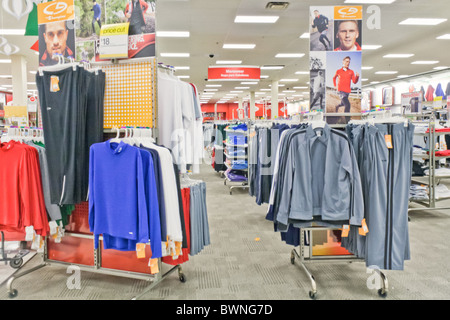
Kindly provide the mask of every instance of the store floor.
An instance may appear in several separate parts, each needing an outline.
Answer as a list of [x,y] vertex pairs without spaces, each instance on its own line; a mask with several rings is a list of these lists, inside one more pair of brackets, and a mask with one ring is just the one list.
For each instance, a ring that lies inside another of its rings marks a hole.
[[[274,232],[272,222],[265,220],[266,205],[258,206],[254,198],[249,196],[247,190],[235,189],[231,196],[220,175],[207,165],[202,165],[201,174],[192,178],[204,180],[207,184],[207,203],[211,242],[199,255],[192,257],[182,266],[187,282],[181,283],[175,271],[140,299],[197,300],[262,300],[309,299],[310,282],[299,265],[291,265],[290,256],[292,248],[281,241],[280,235]],[[372,273],[367,273],[364,262],[343,263],[327,262],[308,263],[308,267],[315,277],[318,291],[317,299],[341,300],[356,299],[360,300],[437,299],[450,299],[450,258],[448,246],[448,231],[450,227],[450,210],[413,212],[409,223],[412,260],[406,262],[404,271],[385,271],[389,285],[388,297],[380,298],[375,289],[369,289],[367,283]],[[131,299],[142,292],[150,284],[146,281],[82,271],[80,289],[69,289],[66,282],[72,274],[67,272],[67,266],[55,265],[47,266],[14,281],[14,288],[18,290],[18,296],[13,299],[114,300]],[[41,263],[37,255],[22,268],[21,272]],[[0,299],[10,299],[4,283],[0,289]],[[163,273],[170,267],[163,264]]]

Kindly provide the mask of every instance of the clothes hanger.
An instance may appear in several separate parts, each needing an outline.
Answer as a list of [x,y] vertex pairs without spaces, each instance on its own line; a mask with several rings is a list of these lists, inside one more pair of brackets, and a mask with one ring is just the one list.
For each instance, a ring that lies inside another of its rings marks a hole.
[[116,127],[114,127],[112,128],[116,130],[116,137],[111,139],[110,138],[110,143],[119,143],[123,140],[120,137],[120,129]]

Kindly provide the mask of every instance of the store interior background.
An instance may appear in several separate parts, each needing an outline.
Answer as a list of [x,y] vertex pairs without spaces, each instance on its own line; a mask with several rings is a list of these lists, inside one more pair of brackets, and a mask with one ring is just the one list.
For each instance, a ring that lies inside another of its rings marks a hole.
[[[395,95],[394,107],[401,105],[400,96],[411,83],[417,88],[431,84],[435,88],[438,83],[446,84],[450,74],[447,49],[450,45],[450,7],[447,0],[406,0],[370,1],[375,7],[360,1],[290,1],[286,8],[265,8],[269,1],[237,0],[222,1],[200,0],[159,0],[157,4],[157,62],[176,67],[175,74],[184,80],[193,83],[198,87],[205,119],[210,119],[216,109],[218,119],[238,119],[237,109],[240,103],[246,105],[251,104],[252,92],[256,109],[256,118],[271,118],[270,105],[278,99],[278,116],[282,117],[309,110],[309,39],[304,35],[309,33],[309,6],[347,5],[355,2],[364,6],[363,39],[363,62],[362,81],[363,89],[372,91],[372,109],[382,105],[381,96],[383,88],[393,86]],[[38,55],[31,48],[38,38],[34,36],[22,36],[27,22],[27,15],[17,18],[1,7],[0,24],[2,37],[0,52],[0,92],[5,95],[5,103],[23,106],[27,96],[36,95],[35,73],[38,68]],[[216,65],[219,60],[240,61],[240,65],[262,66],[262,79],[255,84],[242,84],[234,81],[206,82],[208,66]],[[236,16],[278,16],[276,23],[234,23]],[[438,19],[436,25],[408,25],[402,23],[409,18],[423,18]],[[254,49],[223,49],[224,44],[254,44]],[[164,37],[160,31],[183,31],[183,37]],[[300,54],[298,58],[276,58],[278,53]],[[406,58],[383,58],[388,54],[411,54]],[[188,57],[167,57],[165,53],[186,53]],[[278,70],[266,70],[264,66],[284,66]],[[222,85],[208,88],[208,84]],[[427,64],[414,64],[423,60]],[[13,70],[22,70],[20,75]],[[22,72],[25,64],[26,74]]]

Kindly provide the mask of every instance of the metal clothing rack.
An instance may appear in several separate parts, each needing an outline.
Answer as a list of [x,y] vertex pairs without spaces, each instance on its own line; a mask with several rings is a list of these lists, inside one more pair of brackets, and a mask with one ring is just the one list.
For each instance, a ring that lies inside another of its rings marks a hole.
[[[77,266],[82,271],[92,272],[97,273],[115,276],[125,277],[140,280],[144,280],[152,283],[140,293],[131,299],[133,300],[137,300],[152,289],[169,275],[175,271],[178,271],[178,277],[181,282],[185,282],[186,278],[182,270],[181,264],[173,267],[168,271],[163,274],[161,274],[162,263],[160,257],[158,260],[158,268],[160,272],[153,275],[122,270],[104,268],[101,264],[101,250],[93,247],[94,265],[90,266],[83,265],[49,259],[48,254],[48,245],[47,238],[44,242],[43,252],[40,253],[42,259],[42,263],[32,268],[16,274],[9,278],[6,284],[7,291],[11,299],[18,295],[18,290],[13,288],[14,281],[44,267],[53,265],[72,266]],[[91,235],[65,232],[65,235],[73,237],[93,240],[95,235]],[[103,240],[101,236],[99,240]]]
[[[311,289],[309,292],[309,297],[314,300],[317,298],[317,283],[315,277],[307,267],[306,262],[310,263],[314,262],[319,263],[330,262],[345,262],[349,263],[356,262],[363,262],[364,260],[353,255],[316,256],[312,256],[312,231],[322,231],[335,230],[338,228],[332,227],[307,227],[303,228],[300,228],[300,240],[299,251],[298,253],[294,247],[291,252],[290,260],[292,264],[298,263],[309,279],[311,284]],[[378,295],[383,298],[387,296],[388,290],[388,280],[384,273],[378,269],[373,270],[380,276],[381,282],[381,288],[378,289]],[[306,247],[305,243],[305,232],[309,232],[309,252]],[[298,261],[295,259],[298,258]]]
[[[45,238],[43,242],[43,247],[37,251],[41,256],[42,262],[38,265],[29,269],[18,272],[9,278],[6,284],[7,291],[11,299],[18,295],[18,290],[13,287],[14,281],[44,267],[52,265],[75,265],[81,270],[90,272],[123,277],[147,281],[152,283],[132,299],[136,301],[175,271],[178,271],[179,280],[184,283],[187,280],[182,270],[181,265],[175,265],[166,272],[162,274],[162,259],[158,257],[157,262],[159,272],[155,274],[135,272],[124,270],[107,268],[102,266],[102,248],[95,249],[94,244],[94,235],[81,233],[69,232],[64,232],[64,236],[71,237],[78,239],[87,239],[92,240],[92,252],[94,263],[93,265],[86,265],[78,263],[74,263],[50,259],[48,255],[48,242],[50,238]],[[38,71],[41,75],[43,71],[50,70],[60,70],[61,68],[83,66],[91,69],[91,64],[77,62],[72,59],[68,59],[60,56],[57,65],[52,66],[40,67]],[[123,127],[121,128],[113,128],[109,130],[103,130],[107,134],[116,133],[117,137],[121,132],[125,132],[126,136],[130,132],[135,132],[140,128]],[[92,65],[114,64],[123,64],[150,60],[147,58],[140,59],[112,61],[92,63]],[[154,137],[156,128],[146,128],[150,135]],[[159,65],[159,67],[173,71],[171,68]],[[156,78],[154,78],[153,84],[156,88]],[[98,240],[102,240],[101,235]],[[93,71],[97,70],[96,67]]]
[[434,113],[432,113],[429,120],[428,133],[423,133],[415,132],[414,134],[418,136],[423,136],[428,138],[429,150],[429,154],[417,155],[413,155],[413,157],[428,160],[429,166],[428,182],[421,181],[418,177],[412,177],[412,181],[422,184],[428,184],[428,201],[411,199],[410,202],[416,203],[422,205],[422,207],[409,208],[407,212],[429,210],[448,210],[450,207],[443,207],[437,206],[437,201],[449,199],[448,197],[444,198],[436,199],[436,186],[440,183],[439,179],[450,178],[450,175],[446,176],[436,176],[436,162],[440,160],[450,158],[450,156],[436,156],[435,145],[437,137],[440,136],[450,134],[450,132],[436,132],[436,121]]

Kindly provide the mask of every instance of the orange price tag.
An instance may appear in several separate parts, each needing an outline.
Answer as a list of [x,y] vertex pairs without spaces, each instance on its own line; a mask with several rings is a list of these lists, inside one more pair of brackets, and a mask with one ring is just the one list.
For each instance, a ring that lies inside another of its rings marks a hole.
[[138,243],[137,242],[136,247],[137,258],[145,258],[145,250],[146,244],[142,243]]
[[60,90],[59,83],[59,77],[57,76],[51,76],[50,80],[51,82],[50,91],[53,92],[58,92]]
[[385,140],[387,148],[392,149],[393,147],[392,140],[392,136],[390,135],[385,135]]
[[367,220],[363,219],[361,224],[361,228],[359,228],[359,234],[363,236],[365,236],[369,231],[367,226],[366,221]]
[[348,237],[349,233],[350,227],[349,225],[343,225],[341,236],[342,237]]
[[153,274],[159,273],[158,259],[156,258],[152,259],[150,259],[149,262],[150,269],[150,273]]

